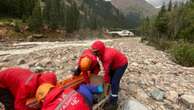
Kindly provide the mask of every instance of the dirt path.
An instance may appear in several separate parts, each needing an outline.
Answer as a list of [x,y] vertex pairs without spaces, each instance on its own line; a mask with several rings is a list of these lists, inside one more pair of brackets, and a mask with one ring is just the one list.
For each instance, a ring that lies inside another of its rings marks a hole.
[[[167,54],[161,51],[155,50],[153,47],[147,46],[144,44],[140,43],[140,38],[120,38],[122,39],[106,40],[105,41],[109,46],[114,47],[124,52],[128,57],[129,61],[129,65],[127,70],[123,78],[121,84],[120,99],[120,104],[122,108],[126,101],[131,99],[135,99],[145,105],[148,109],[153,110],[185,110],[181,106],[182,104],[177,103],[178,99],[178,95],[183,94],[188,94],[192,96],[194,95],[194,68],[189,68],[183,67],[174,63],[169,59]],[[34,69],[32,68],[40,67],[45,70],[49,70],[56,71],[59,79],[63,78],[67,74],[69,70],[75,66],[76,60],[84,48],[88,48],[92,41],[81,41],[79,42],[49,42],[41,43],[43,42],[35,43],[25,43],[15,44],[9,48],[0,50],[0,68],[5,68],[13,66],[19,66]],[[154,97],[155,99],[151,98]]]

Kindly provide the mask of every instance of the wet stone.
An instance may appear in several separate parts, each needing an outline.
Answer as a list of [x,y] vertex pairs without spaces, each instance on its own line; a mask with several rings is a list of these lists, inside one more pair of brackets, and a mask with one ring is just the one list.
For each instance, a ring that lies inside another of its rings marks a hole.
[[23,59],[19,59],[17,62],[18,65],[21,65],[26,63],[27,62]]
[[194,109],[194,96],[192,95],[182,95],[181,98],[183,106],[184,105],[188,108],[192,110]]
[[140,101],[134,100],[128,100],[124,105],[123,110],[148,110],[148,108],[144,105],[139,102]]
[[163,101],[165,93],[165,92],[159,89],[154,89],[151,93],[152,98],[158,101]]

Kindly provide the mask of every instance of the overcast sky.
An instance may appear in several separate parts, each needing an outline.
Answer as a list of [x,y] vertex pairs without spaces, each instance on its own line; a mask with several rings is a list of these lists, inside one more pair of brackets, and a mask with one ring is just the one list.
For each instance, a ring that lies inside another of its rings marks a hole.
[[[154,6],[154,7],[159,8],[164,4],[162,3],[167,3],[165,4],[169,3],[170,0],[144,0],[146,1]],[[178,1],[179,2],[184,1],[188,1],[186,0],[172,0],[173,2]],[[104,0],[107,1],[112,1],[110,0]]]
[[[171,1],[169,0],[146,0],[147,2],[151,4],[157,8],[160,8],[164,3],[167,4]],[[182,2],[187,0],[172,0],[172,2]]]

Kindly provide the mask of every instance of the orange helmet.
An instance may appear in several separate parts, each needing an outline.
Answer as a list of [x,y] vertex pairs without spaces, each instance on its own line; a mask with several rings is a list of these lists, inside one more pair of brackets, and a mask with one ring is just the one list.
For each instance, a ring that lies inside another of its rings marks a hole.
[[92,62],[90,58],[86,57],[82,57],[84,58],[81,58],[80,63],[80,67],[81,71],[87,71],[89,69]]
[[50,89],[54,87],[54,85],[47,83],[43,83],[45,84],[41,84],[38,88],[36,92],[36,98],[38,102],[39,102],[43,101],[46,96],[50,90]]

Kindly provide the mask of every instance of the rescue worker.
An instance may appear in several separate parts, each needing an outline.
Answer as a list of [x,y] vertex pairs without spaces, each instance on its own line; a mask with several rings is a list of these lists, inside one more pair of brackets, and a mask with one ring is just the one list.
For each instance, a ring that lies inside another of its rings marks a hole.
[[94,55],[98,56],[102,63],[104,68],[104,76],[105,88],[109,88],[107,87],[111,86],[111,92],[109,100],[109,103],[107,107],[108,108],[112,110],[114,109],[112,108],[117,108],[117,104],[118,96],[120,81],[128,65],[128,61],[126,56],[117,50],[113,48],[106,47],[104,43],[102,41],[96,40],[91,46],[92,50]]
[[51,84],[46,83],[41,85],[40,85],[36,93],[36,97],[38,101],[42,105],[41,110],[90,110],[92,109],[93,99],[92,93],[102,93],[103,91],[103,87],[101,86],[83,85],[81,85],[77,91],[74,90],[70,88],[65,89],[60,87],[55,87],[55,86]]
[[50,72],[38,73],[34,73],[31,71],[27,69],[17,68],[11,68],[4,70],[0,71],[0,102],[2,102],[5,106],[5,110],[37,110],[38,108],[38,106],[37,106],[30,108],[25,105],[27,100],[30,98],[34,97],[38,86],[44,83],[49,83],[55,85],[57,80],[56,76],[54,73]]
[[84,50],[80,57],[78,61],[78,66],[74,72],[75,72],[75,75],[78,75],[82,72],[85,79],[85,82],[87,83],[91,82],[89,80],[89,78],[88,74],[92,73],[93,74],[98,75],[98,74],[100,70],[100,66],[98,62],[97,57],[94,55],[93,54],[91,49],[88,49]]

